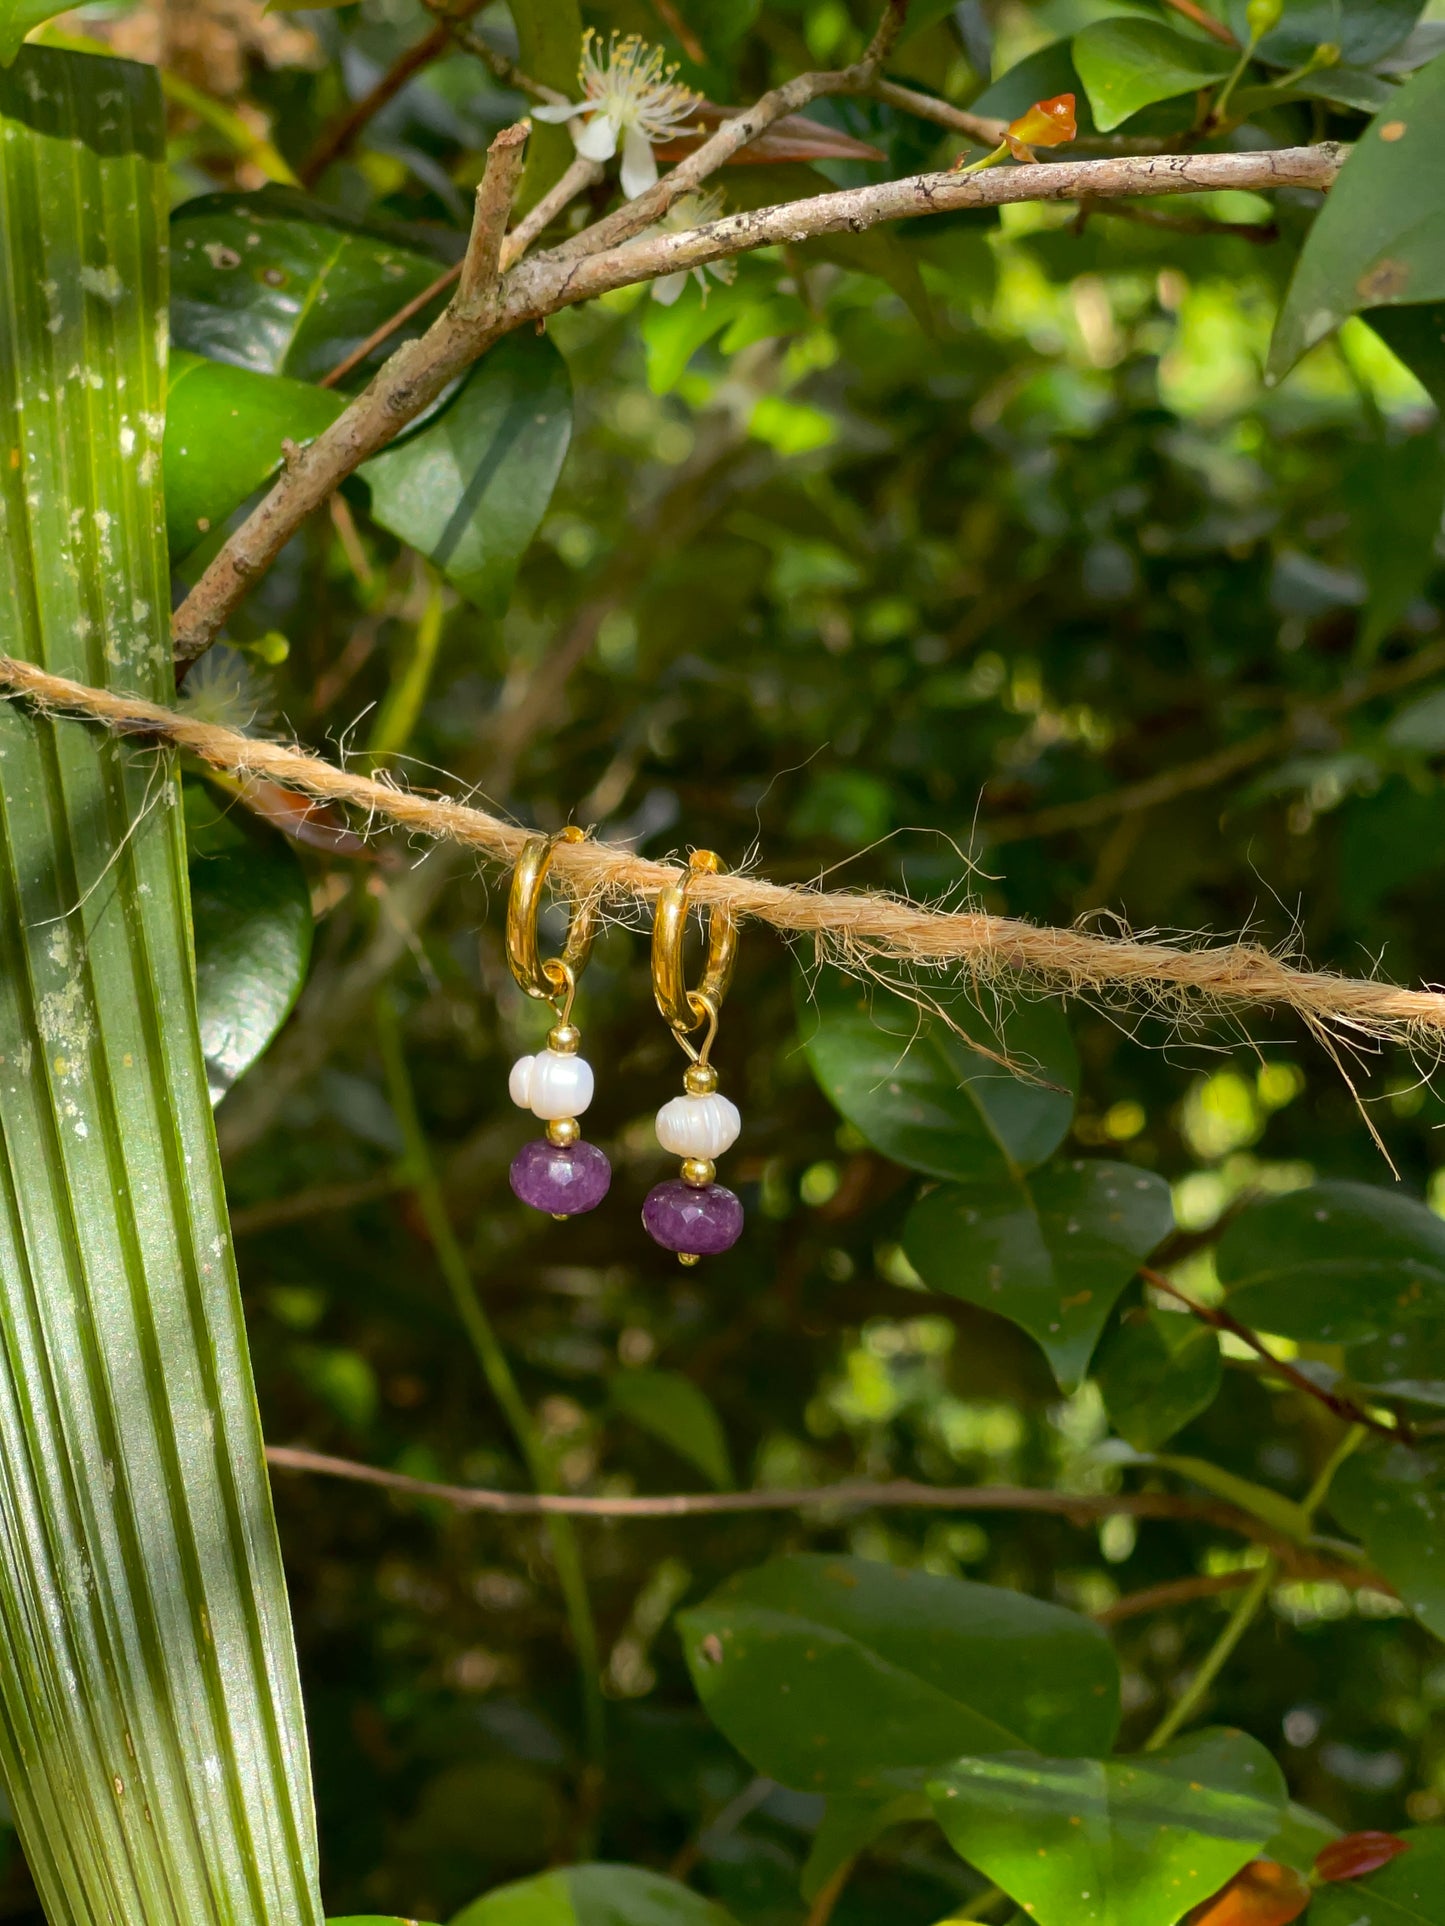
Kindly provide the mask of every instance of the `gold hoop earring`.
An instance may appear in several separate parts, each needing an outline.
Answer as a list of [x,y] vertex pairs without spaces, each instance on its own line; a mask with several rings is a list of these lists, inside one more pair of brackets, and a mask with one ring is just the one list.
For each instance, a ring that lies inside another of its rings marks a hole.
[[556,1018],[543,1051],[519,1059],[510,1071],[508,1087],[513,1102],[546,1122],[546,1136],[525,1145],[510,1165],[509,1178],[513,1193],[522,1201],[561,1220],[595,1208],[606,1194],[612,1177],[608,1159],[598,1147],[582,1140],[579,1119],[593,1100],[594,1078],[591,1066],[579,1055],[580,1031],[571,1019],[578,979],[589,957],[596,930],[596,906],[587,900],[574,906],[560,956],[540,960],[537,924],[545,881],[558,844],[585,841],[585,832],[571,824],[555,836],[529,838],[514,868],[506,920],[506,957],[515,980],[529,996],[552,1004]]
[[[643,1224],[649,1235],[686,1265],[696,1264],[703,1256],[721,1254],[738,1241],[744,1226],[743,1208],[735,1193],[716,1182],[715,1159],[732,1146],[742,1128],[738,1108],[718,1091],[718,1073],[710,1060],[722,1005],[735,967],[738,937],[736,917],[720,903],[707,911],[706,954],[702,979],[695,989],[687,987],[684,951],[690,885],[699,874],[719,874],[722,865],[713,851],[693,851],[687,871],[660,893],[653,920],[652,975],[656,1003],[690,1061],[684,1076],[684,1094],[668,1102],[657,1112],[656,1131],[661,1147],[682,1159],[680,1177],[652,1188],[643,1204]],[[692,1040],[698,1030],[704,1031],[699,1044]]]

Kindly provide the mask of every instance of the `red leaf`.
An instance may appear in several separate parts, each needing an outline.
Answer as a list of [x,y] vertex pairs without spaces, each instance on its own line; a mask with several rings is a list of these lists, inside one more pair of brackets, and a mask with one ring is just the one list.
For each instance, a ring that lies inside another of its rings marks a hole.
[[[733,156],[730,165],[759,164],[822,160],[882,160],[887,157],[879,148],[802,115],[789,115],[778,121]],[[680,131],[655,147],[654,152],[659,161],[671,163],[694,151],[719,125],[743,111],[704,100],[697,103],[693,114],[699,131]]]
[[1320,1850],[1315,1861],[1316,1873],[1325,1881],[1336,1882],[1359,1878],[1382,1867],[1409,1848],[1409,1842],[1384,1831],[1360,1831],[1331,1842]]
[[1036,103],[1008,126],[1007,135],[1009,139],[1033,147],[1050,147],[1071,142],[1076,138],[1077,130],[1074,93],[1066,93]]
[[1304,1876],[1292,1868],[1267,1859],[1257,1859],[1235,1876],[1222,1891],[1189,1914],[1184,1926],[1287,1926],[1304,1912],[1311,1898],[1311,1886]]

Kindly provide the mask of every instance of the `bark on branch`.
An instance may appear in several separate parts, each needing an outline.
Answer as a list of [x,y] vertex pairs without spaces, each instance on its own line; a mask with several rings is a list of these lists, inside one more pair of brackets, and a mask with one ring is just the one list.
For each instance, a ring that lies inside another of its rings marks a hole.
[[[571,244],[525,259],[503,280],[497,300],[478,315],[453,302],[422,338],[404,345],[334,424],[298,455],[244,524],[228,540],[172,618],[177,664],[190,663],[210,645],[252,582],[269,567],[298,527],[357,467],[388,444],[503,334],[607,292],[752,250],[961,209],[1040,201],[1072,202],[1235,189],[1328,188],[1349,150],[1327,143],[1261,153],[1136,156],[1003,168],[973,175],[927,174],[733,215],[681,233],[650,233],[599,252],[574,255]],[[670,183],[751,118],[740,115],[666,178]]]

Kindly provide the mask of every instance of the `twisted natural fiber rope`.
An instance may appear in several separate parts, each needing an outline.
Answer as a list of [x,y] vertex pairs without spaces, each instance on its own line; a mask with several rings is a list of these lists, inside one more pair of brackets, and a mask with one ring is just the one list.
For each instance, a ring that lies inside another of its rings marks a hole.
[[[812,936],[824,958],[857,969],[892,963],[914,971],[960,966],[982,980],[1009,978],[1061,993],[1226,1010],[1253,1006],[1291,1009],[1318,1033],[1341,1030],[1359,1037],[1413,1041],[1435,1052],[1445,1037],[1445,992],[1415,990],[1293,967],[1252,943],[1186,946],[1043,927],[978,911],[938,911],[883,893],[836,892],[774,884],[749,874],[696,875],[689,888],[698,905],[720,903],[787,936]],[[530,832],[466,803],[415,795],[387,781],[347,771],[285,744],[252,738],[133,697],[92,688],[0,656],[0,693],[26,697],[50,714],[95,720],[116,731],[166,740],[222,771],[268,781],[433,839],[455,841],[506,865],[516,860]],[[552,873],[575,893],[607,903],[650,901],[679,875],[676,866],[640,858],[625,848],[588,841],[557,846]]]

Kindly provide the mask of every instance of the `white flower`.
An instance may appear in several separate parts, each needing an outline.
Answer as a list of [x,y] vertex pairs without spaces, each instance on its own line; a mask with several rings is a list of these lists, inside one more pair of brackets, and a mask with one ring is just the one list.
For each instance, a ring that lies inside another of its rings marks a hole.
[[587,124],[573,136],[578,153],[599,163],[613,157],[622,141],[621,185],[628,199],[637,197],[659,179],[652,143],[666,141],[693,112],[699,97],[674,79],[677,67],[666,65],[663,49],[648,46],[637,35],[611,36],[603,63],[600,36],[590,27],[584,36],[579,81],[585,97],[581,102],[543,105],[531,109],[532,119],[557,123],[584,116]]
[[189,669],[176,702],[176,708],[192,720],[248,734],[267,725],[275,714],[274,701],[267,679],[257,674],[242,654],[224,645],[215,645]]
[[[663,216],[646,231],[653,233],[673,233],[684,232],[718,219],[724,210],[725,196],[720,187],[690,192],[681,196]],[[683,291],[690,272],[702,291],[704,305],[708,294],[707,274],[712,274],[721,284],[730,285],[736,277],[737,263],[731,257],[705,264],[701,264],[660,277],[652,285],[652,298],[664,305],[672,305]]]

